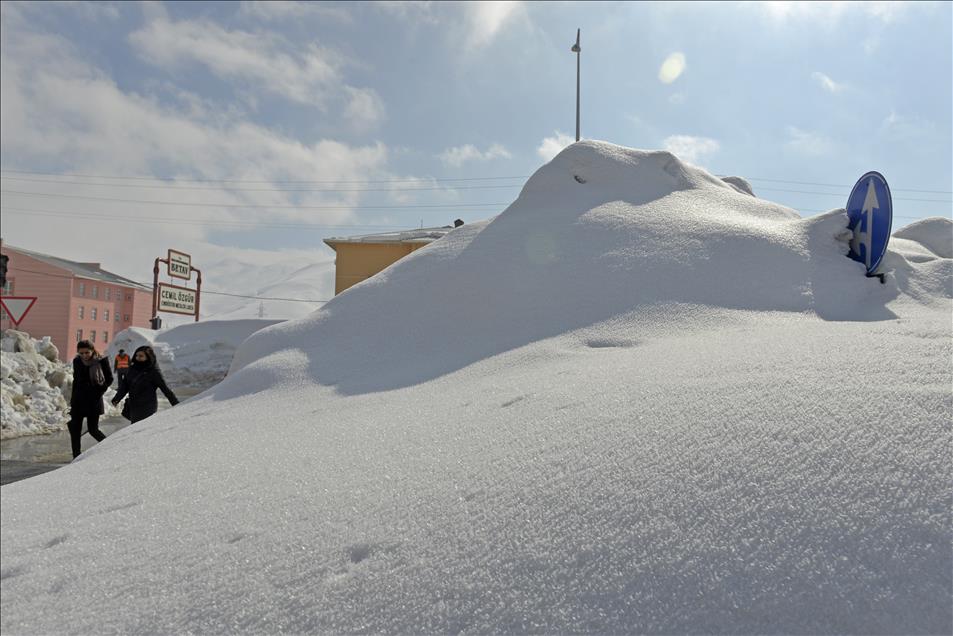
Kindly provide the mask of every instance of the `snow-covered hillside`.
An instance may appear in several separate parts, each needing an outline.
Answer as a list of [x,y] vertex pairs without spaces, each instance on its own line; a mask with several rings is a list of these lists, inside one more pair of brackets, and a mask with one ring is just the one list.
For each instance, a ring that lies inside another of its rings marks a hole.
[[516,202],[492,221],[465,225],[337,297],[312,315],[256,331],[238,350],[227,378],[202,396],[113,435],[67,468],[3,487],[1,626],[5,634],[77,632],[374,633],[948,633],[953,632],[951,530],[951,306],[953,278],[950,220],[934,219],[906,228],[891,242],[886,283],[864,277],[864,267],[848,258],[843,209],[806,219],[662,152],[643,152],[588,140],[572,145],[530,178]]
[[[320,308],[324,302],[334,296],[334,258],[329,249],[322,245],[317,252],[298,252],[276,260],[274,254],[243,251],[241,260],[229,257],[216,259],[201,263],[203,274],[203,290],[200,307],[202,320],[231,320],[262,319],[276,321],[303,317]],[[163,328],[168,329],[193,322],[193,317],[166,313],[161,314]]]

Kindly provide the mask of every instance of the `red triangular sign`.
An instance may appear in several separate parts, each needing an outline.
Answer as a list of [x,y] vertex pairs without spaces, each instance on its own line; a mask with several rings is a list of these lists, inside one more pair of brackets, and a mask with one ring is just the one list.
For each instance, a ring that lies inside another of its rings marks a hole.
[[0,304],[10,317],[14,325],[18,326],[36,301],[38,297],[15,297],[9,296],[7,297],[0,297]]

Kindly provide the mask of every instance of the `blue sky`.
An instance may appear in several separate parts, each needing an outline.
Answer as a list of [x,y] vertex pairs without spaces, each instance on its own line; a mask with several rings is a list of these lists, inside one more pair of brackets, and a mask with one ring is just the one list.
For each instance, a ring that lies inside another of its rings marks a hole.
[[575,55],[569,51],[577,28],[582,28],[582,135],[640,149],[666,148],[714,173],[748,178],[759,196],[791,206],[808,216],[844,205],[851,186],[868,169],[881,171],[893,188],[896,227],[925,216],[950,215],[953,184],[953,16],[950,3],[519,3],[200,3],[2,3],[2,104],[3,236],[10,243],[88,261],[89,246],[75,240],[81,227],[108,247],[116,270],[141,269],[142,252],[160,254],[169,246],[211,258],[329,252],[321,238],[488,218],[512,202],[525,178],[573,138],[575,122]]

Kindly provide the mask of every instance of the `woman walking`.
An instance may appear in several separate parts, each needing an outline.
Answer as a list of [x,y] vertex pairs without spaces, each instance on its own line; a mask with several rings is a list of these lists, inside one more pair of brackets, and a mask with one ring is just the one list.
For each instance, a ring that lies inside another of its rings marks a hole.
[[125,408],[122,413],[133,423],[149,417],[157,412],[158,408],[156,389],[160,389],[173,406],[178,404],[179,400],[167,385],[158,366],[154,350],[149,346],[140,346],[134,353],[129,371],[119,385],[118,391],[112,401],[112,405],[117,405],[128,393],[128,415]]
[[71,440],[72,452],[74,459],[80,455],[83,418],[87,421],[88,431],[95,440],[102,441],[106,436],[98,429],[99,417],[104,413],[102,397],[113,380],[108,359],[101,357],[89,340],[80,340],[77,345],[77,355],[73,360],[73,380],[70,407],[71,418],[68,424]]

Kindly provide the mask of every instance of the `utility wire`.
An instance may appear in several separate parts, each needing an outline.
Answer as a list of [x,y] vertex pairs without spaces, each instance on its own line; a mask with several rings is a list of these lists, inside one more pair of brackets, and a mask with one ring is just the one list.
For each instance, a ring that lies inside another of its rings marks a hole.
[[[759,187],[757,191],[767,191],[793,193],[830,196],[843,197],[842,193],[818,192],[773,188],[763,188]],[[944,200],[928,199],[901,197],[890,197],[894,200],[901,201],[934,202],[943,203],[953,203],[953,201]]]
[[[110,221],[117,220],[125,222],[146,223],[161,225],[186,225],[220,227],[250,228],[291,229],[320,230],[325,229],[356,229],[410,231],[420,228],[412,228],[408,229],[406,225],[339,225],[258,223],[251,221],[233,221],[201,220],[163,217],[159,218],[147,218],[117,215],[75,212],[66,212],[3,206],[4,213],[19,215],[49,216],[63,218],[84,218],[93,220]],[[825,209],[791,208],[799,211],[820,213],[827,212],[834,208]],[[893,218],[917,219],[924,218],[924,215],[912,216],[894,214]]]
[[[200,207],[236,208],[314,209],[348,210],[371,209],[409,209],[432,208],[452,209],[478,207],[507,207],[508,203],[456,203],[434,204],[396,205],[316,205],[260,204],[202,203],[167,201],[155,201],[83,195],[29,192],[10,190],[0,190],[0,194],[104,201],[153,205]],[[843,194],[835,193],[765,188],[758,188],[763,191],[773,191],[814,195],[843,197]],[[946,200],[897,197],[892,200],[901,201],[952,203]]]
[[[226,192],[304,192],[308,193],[317,192],[325,193],[350,192],[404,192],[427,191],[444,191],[516,188],[520,188],[523,184],[510,184],[508,185],[477,185],[430,187],[376,188],[360,188],[356,189],[334,188],[298,188],[294,189],[280,188],[227,188]],[[62,185],[77,185],[87,187],[144,188],[158,188],[173,191],[216,191],[216,188],[208,186],[181,186],[152,184],[106,183],[96,183],[72,181],[64,181],[2,176],[3,179],[27,182],[48,183]]]
[[[354,184],[395,183],[418,183],[431,181],[442,182],[496,181],[518,179],[527,179],[530,175],[452,178],[448,177],[434,177],[352,180],[256,180],[234,179],[188,179],[176,177],[101,175],[13,170],[0,170],[0,174],[29,175],[72,178],[84,178],[149,181],[162,181],[172,183],[211,183],[266,184]],[[850,184],[835,184],[756,177],[742,177],[749,181],[760,181],[800,185],[843,188],[851,188]],[[891,191],[900,191],[935,194],[953,194],[953,191],[942,190],[891,187]],[[121,185],[119,184],[94,184],[98,185]],[[18,177],[6,177],[24,180]],[[146,187],[145,183],[138,187]],[[502,187],[516,187],[514,186],[498,186]],[[728,175],[715,175],[721,177]],[[125,187],[137,187],[134,185]]]
[[342,210],[367,209],[405,209],[438,208],[446,209],[454,208],[489,207],[506,207],[509,203],[457,203],[435,204],[399,205],[304,205],[205,203],[177,202],[173,201],[154,201],[94,196],[28,192],[8,190],[0,190],[0,194],[8,194],[24,196],[33,196],[89,200],[144,204],[151,205],[165,205],[191,207],[244,208],[317,209]]
[[[330,301],[327,299],[300,299],[273,297],[255,296],[213,291],[203,289],[201,294],[208,294],[252,299],[317,303],[325,303]],[[45,272],[10,266],[7,270],[36,274],[50,277],[59,278],[73,279],[75,276],[70,276]],[[146,288],[152,287],[151,286],[136,280],[121,277],[125,280],[139,285]],[[96,299],[90,298],[91,301],[112,302],[101,299]]]
[[[841,184],[829,184],[810,182],[793,181],[753,177],[743,177],[749,181],[761,181],[792,184],[799,185],[806,185],[827,187],[850,188],[854,186]],[[930,190],[920,189],[900,188],[890,187],[891,191],[903,191],[920,193],[941,194],[953,194],[953,191]]]
[[529,175],[457,178],[411,178],[352,180],[254,180],[232,179],[189,179],[173,177],[104,175],[76,174],[10,170],[0,170],[0,174],[21,174],[45,176],[130,180],[145,180],[190,183],[230,183],[273,184],[278,183],[301,184],[355,184],[378,183],[418,183],[422,181],[477,181],[515,179],[527,179]]
[[2,210],[6,213],[17,215],[26,215],[47,216],[67,218],[84,218],[107,221],[116,220],[125,222],[146,223],[165,225],[169,224],[245,228],[308,229],[320,230],[329,229],[367,229],[390,230],[407,230],[406,225],[346,225],[259,223],[252,221],[224,220],[206,220],[186,219],[178,217],[145,218],[126,215],[114,215],[91,213],[55,211],[3,206]]

